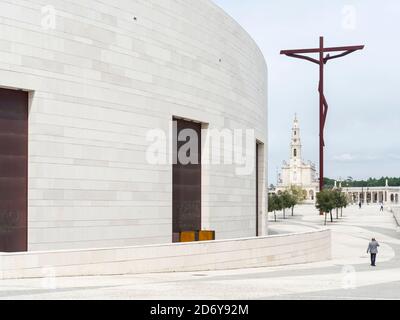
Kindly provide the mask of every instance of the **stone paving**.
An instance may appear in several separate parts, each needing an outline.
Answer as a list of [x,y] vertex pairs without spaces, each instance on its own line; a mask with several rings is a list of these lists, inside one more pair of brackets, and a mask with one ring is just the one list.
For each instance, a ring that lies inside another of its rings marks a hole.
[[[328,227],[332,229],[333,251],[332,260],[317,263],[276,267],[202,272],[171,273],[136,275],[82,277],[11,280],[0,280],[0,299],[400,299],[400,234],[393,216],[390,212],[379,213],[379,207],[371,205],[359,209],[355,205],[343,211],[343,217],[333,223],[328,223]],[[278,212],[278,222],[273,222],[273,215],[269,216],[271,233],[286,233],[313,230],[323,226],[323,219],[311,205],[297,207],[293,218],[288,212],[287,219],[282,220],[282,214]],[[375,237],[381,244],[377,260],[377,267],[370,267],[369,258],[366,252],[368,242],[371,237]]]

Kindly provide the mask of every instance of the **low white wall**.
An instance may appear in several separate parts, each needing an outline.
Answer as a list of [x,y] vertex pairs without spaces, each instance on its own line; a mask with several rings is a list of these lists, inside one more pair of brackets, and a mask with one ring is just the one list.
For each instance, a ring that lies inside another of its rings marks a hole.
[[125,274],[184,271],[199,271],[269,266],[316,262],[331,259],[331,235],[330,230],[324,229],[317,231],[284,235],[280,235],[252,238],[203,242],[170,244],[98,249],[70,250],[38,252],[12,253],[0,253],[0,275],[3,279],[41,277],[48,276],[49,273],[55,276],[75,276]]

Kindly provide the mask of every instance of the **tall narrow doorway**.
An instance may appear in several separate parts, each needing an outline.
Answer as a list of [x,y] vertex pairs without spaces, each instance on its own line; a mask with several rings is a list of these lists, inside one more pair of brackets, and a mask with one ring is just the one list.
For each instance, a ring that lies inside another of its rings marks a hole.
[[173,164],[173,220],[173,241],[179,241],[179,233],[183,231],[196,231],[201,230],[201,124],[189,121],[178,119],[174,119],[176,126],[176,134],[174,138],[173,150],[176,163]]
[[28,93],[23,91],[3,89],[0,89],[0,252],[15,252],[27,250],[27,189],[28,167]]

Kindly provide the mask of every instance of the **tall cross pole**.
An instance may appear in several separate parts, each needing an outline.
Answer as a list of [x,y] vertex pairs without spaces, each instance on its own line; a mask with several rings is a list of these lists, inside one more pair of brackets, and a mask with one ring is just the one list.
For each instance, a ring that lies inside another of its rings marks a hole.
[[[363,45],[354,46],[332,47],[324,48],[324,38],[320,36],[319,48],[305,49],[283,50],[279,53],[291,57],[309,61],[319,65],[319,85],[318,89],[319,93],[319,147],[320,145],[319,154],[319,190],[322,191],[324,186],[324,149],[325,145],[324,138],[324,131],[328,109],[328,105],[324,93],[324,65],[330,60],[343,57],[356,51],[364,49]],[[303,54],[310,54],[313,53],[319,53],[319,60]],[[332,52],[338,52],[340,53],[330,56]]]

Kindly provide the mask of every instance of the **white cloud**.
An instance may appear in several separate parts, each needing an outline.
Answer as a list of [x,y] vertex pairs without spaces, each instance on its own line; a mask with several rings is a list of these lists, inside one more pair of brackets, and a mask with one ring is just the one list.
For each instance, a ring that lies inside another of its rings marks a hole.
[[366,160],[374,161],[377,160],[382,159],[382,157],[377,155],[368,155],[367,157],[366,155]]
[[342,162],[348,161],[352,161],[356,159],[356,157],[348,153],[343,153],[345,154],[335,155],[333,158],[334,160],[339,161],[344,161]]

